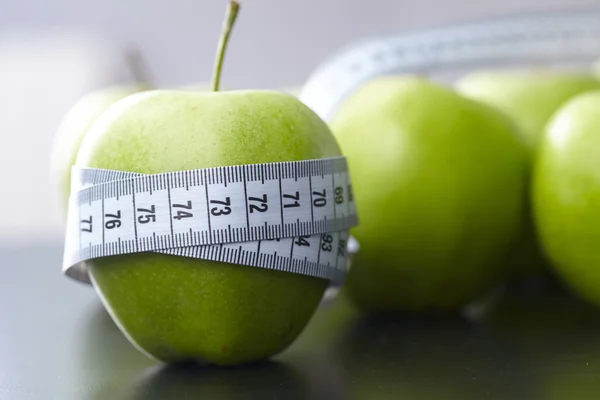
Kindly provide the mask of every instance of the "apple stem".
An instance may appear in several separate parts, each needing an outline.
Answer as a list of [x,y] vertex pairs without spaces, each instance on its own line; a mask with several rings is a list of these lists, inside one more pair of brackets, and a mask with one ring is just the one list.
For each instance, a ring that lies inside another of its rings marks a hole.
[[125,54],[126,61],[128,66],[135,81],[140,84],[148,86],[153,86],[151,82],[153,81],[150,77],[149,69],[139,48],[136,46],[131,45],[126,49]]
[[217,53],[214,68],[212,83],[212,91],[218,91],[219,89],[222,66],[226,49],[232,29],[240,7],[239,3],[235,1],[230,1],[228,5],[220,39],[217,49]]

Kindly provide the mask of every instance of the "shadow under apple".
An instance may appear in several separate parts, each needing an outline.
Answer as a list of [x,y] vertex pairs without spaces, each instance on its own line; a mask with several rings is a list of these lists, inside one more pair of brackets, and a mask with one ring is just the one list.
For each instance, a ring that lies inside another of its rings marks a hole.
[[219,367],[202,365],[195,363],[184,363],[164,365],[158,368],[151,368],[139,376],[124,398],[133,400],[142,399],[146,400],[193,399],[203,398],[214,399],[309,399],[307,382],[303,375],[292,367],[286,364],[272,361],[266,361],[235,367]]
[[336,381],[337,373],[327,352],[333,337],[353,313],[346,306],[333,301],[334,305],[324,303],[299,339],[281,354],[262,362],[232,367],[220,367],[195,363],[164,364],[150,359],[136,349],[119,329],[100,302],[90,309],[81,325],[80,358],[78,366],[85,375],[80,391],[91,394],[85,398],[118,400],[125,399],[181,399],[192,398],[231,399],[274,398],[291,399],[326,398],[334,400],[340,397],[342,382]]
[[540,291],[518,290],[508,291],[476,319],[478,324],[483,325],[501,335],[507,340],[522,349],[523,353],[534,360],[538,354],[541,359],[559,347],[572,341],[572,338],[592,332],[596,332],[600,335],[600,310],[579,298],[566,288],[555,287],[555,290],[544,290]]
[[297,399],[311,398],[308,394],[310,388],[305,375],[283,362],[266,361],[234,367],[219,367],[190,362],[186,363],[165,364],[150,359],[138,351],[121,332],[106,310],[99,303],[86,317],[81,332],[81,357],[79,365],[85,375],[79,390],[90,395],[84,398],[120,400],[142,399],[146,400],[193,399],[199,398],[222,399],[260,399],[273,398]]
[[496,332],[519,348],[531,372],[528,378],[536,389],[533,398],[553,400],[590,400],[598,398],[600,391],[600,310],[579,298],[567,290],[562,291],[547,291],[532,297],[529,293],[511,293],[503,298],[481,318],[480,322]]
[[550,400],[596,400],[600,391],[600,330],[584,332],[578,331],[569,338],[546,358],[544,364],[540,366],[536,381],[537,385],[538,398]]
[[377,317],[360,317],[340,335],[334,353],[348,385],[349,399],[459,399],[484,398],[488,399],[529,398],[532,389],[526,381],[515,381],[514,377],[523,366],[519,352],[492,332],[469,322],[456,314],[418,316],[397,314]]
[[85,368],[92,368],[96,370],[103,369],[109,369],[114,371],[116,368],[122,370],[139,370],[140,367],[144,368],[157,362],[137,350],[134,346],[121,331],[103,305],[99,302],[90,309],[84,320],[80,333],[81,341],[81,366]]

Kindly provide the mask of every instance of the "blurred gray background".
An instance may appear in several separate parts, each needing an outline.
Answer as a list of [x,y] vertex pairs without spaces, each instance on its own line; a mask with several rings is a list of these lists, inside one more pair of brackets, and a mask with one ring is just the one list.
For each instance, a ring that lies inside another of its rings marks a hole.
[[[154,83],[163,87],[174,87],[205,82],[210,79],[214,55],[226,4],[226,0],[102,0],[0,0],[0,241],[61,240],[62,231],[48,178],[48,160],[53,135],[64,113],[85,92],[106,84],[126,81],[132,79],[123,58],[124,48],[131,44],[139,46],[151,70]],[[600,6],[600,0],[508,0],[498,1],[438,0],[296,0],[241,0],[242,10],[237,22],[227,54],[222,83],[227,88],[284,88],[301,85],[314,68],[326,57],[341,47],[366,36],[397,32],[507,13]]]

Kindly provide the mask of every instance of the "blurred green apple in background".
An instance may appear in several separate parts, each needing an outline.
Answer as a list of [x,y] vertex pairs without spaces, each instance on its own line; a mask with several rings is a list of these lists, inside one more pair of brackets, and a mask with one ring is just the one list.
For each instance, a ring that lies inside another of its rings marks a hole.
[[330,125],[348,161],[353,183],[354,196],[361,222],[351,233],[359,241],[360,249],[355,255],[343,291],[362,309],[375,312],[393,310],[455,310],[484,294],[500,282],[506,273],[504,264],[497,262],[517,237],[522,218],[527,177],[527,152],[519,131],[507,117],[490,107],[462,96],[453,90],[434,83],[422,77],[392,76],[378,78],[366,83],[341,104]]
[[[457,90],[466,96],[486,103],[504,112],[515,121],[522,131],[532,153],[531,157],[532,163],[539,142],[543,136],[545,125],[556,110],[569,99],[583,92],[600,88],[600,82],[590,72],[584,72],[544,69],[532,69],[530,70],[498,70],[476,71],[461,78],[456,84]],[[507,254],[506,263],[512,266],[516,277],[540,276],[549,272],[543,252],[540,247],[532,218],[531,203],[529,195],[526,199],[528,209],[523,222],[521,241]]]
[[536,226],[539,232],[542,245],[558,275],[575,291],[584,298],[600,307],[600,253],[598,246],[600,239],[600,91],[583,94],[575,97],[558,110],[548,125],[545,139],[541,144],[539,157],[535,166],[533,196]]
[[502,70],[478,71],[467,75],[457,81],[456,86],[457,90],[464,95],[484,102],[499,109],[511,117],[520,127],[528,144],[532,149],[536,148],[547,122],[557,109],[572,97],[586,91],[600,89],[600,82],[591,73],[544,69],[533,69],[531,70]]
[[57,131],[53,141],[50,159],[50,178],[55,191],[61,212],[66,216],[67,204],[71,186],[71,169],[75,162],[80,145],[94,121],[111,105],[117,101],[135,93],[152,89],[148,73],[140,54],[135,48],[129,48],[125,54],[128,65],[137,83],[117,85],[111,85],[86,94],[73,105],[63,118]]
[[51,157],[51,175],[58,191],[60,199],[65,209],[70,190],[70,179],[71,169],[75,162],[80,145],[93,122],[111,105],[117,101],[137,92],[150,89],[144,85],[119,86],[115,85],[97,90],[84,96],[72,107],[63,119],[55,137]]

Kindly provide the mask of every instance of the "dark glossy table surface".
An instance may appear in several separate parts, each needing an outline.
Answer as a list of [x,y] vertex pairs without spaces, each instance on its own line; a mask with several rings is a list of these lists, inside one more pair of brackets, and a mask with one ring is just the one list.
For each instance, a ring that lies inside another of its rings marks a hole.
[[195,366],[165,366],[151,361],[134,349],[115,326],[97,298],[92,288],[67,279],[60,272],[61,249],[59,245],[38,245],[0,248],[0,400],[55,399],[161,399],[415,399],[439,400],[452,399],[600,399],[600,315],[556,289],[522,288],[500,296],[489,310],[473,321],[452,317],[419,317],[403,316],[372,318],[361,316],[340,298],[323,305],[299,339],[286,351],[267,362],[236,368],[211,368]]

